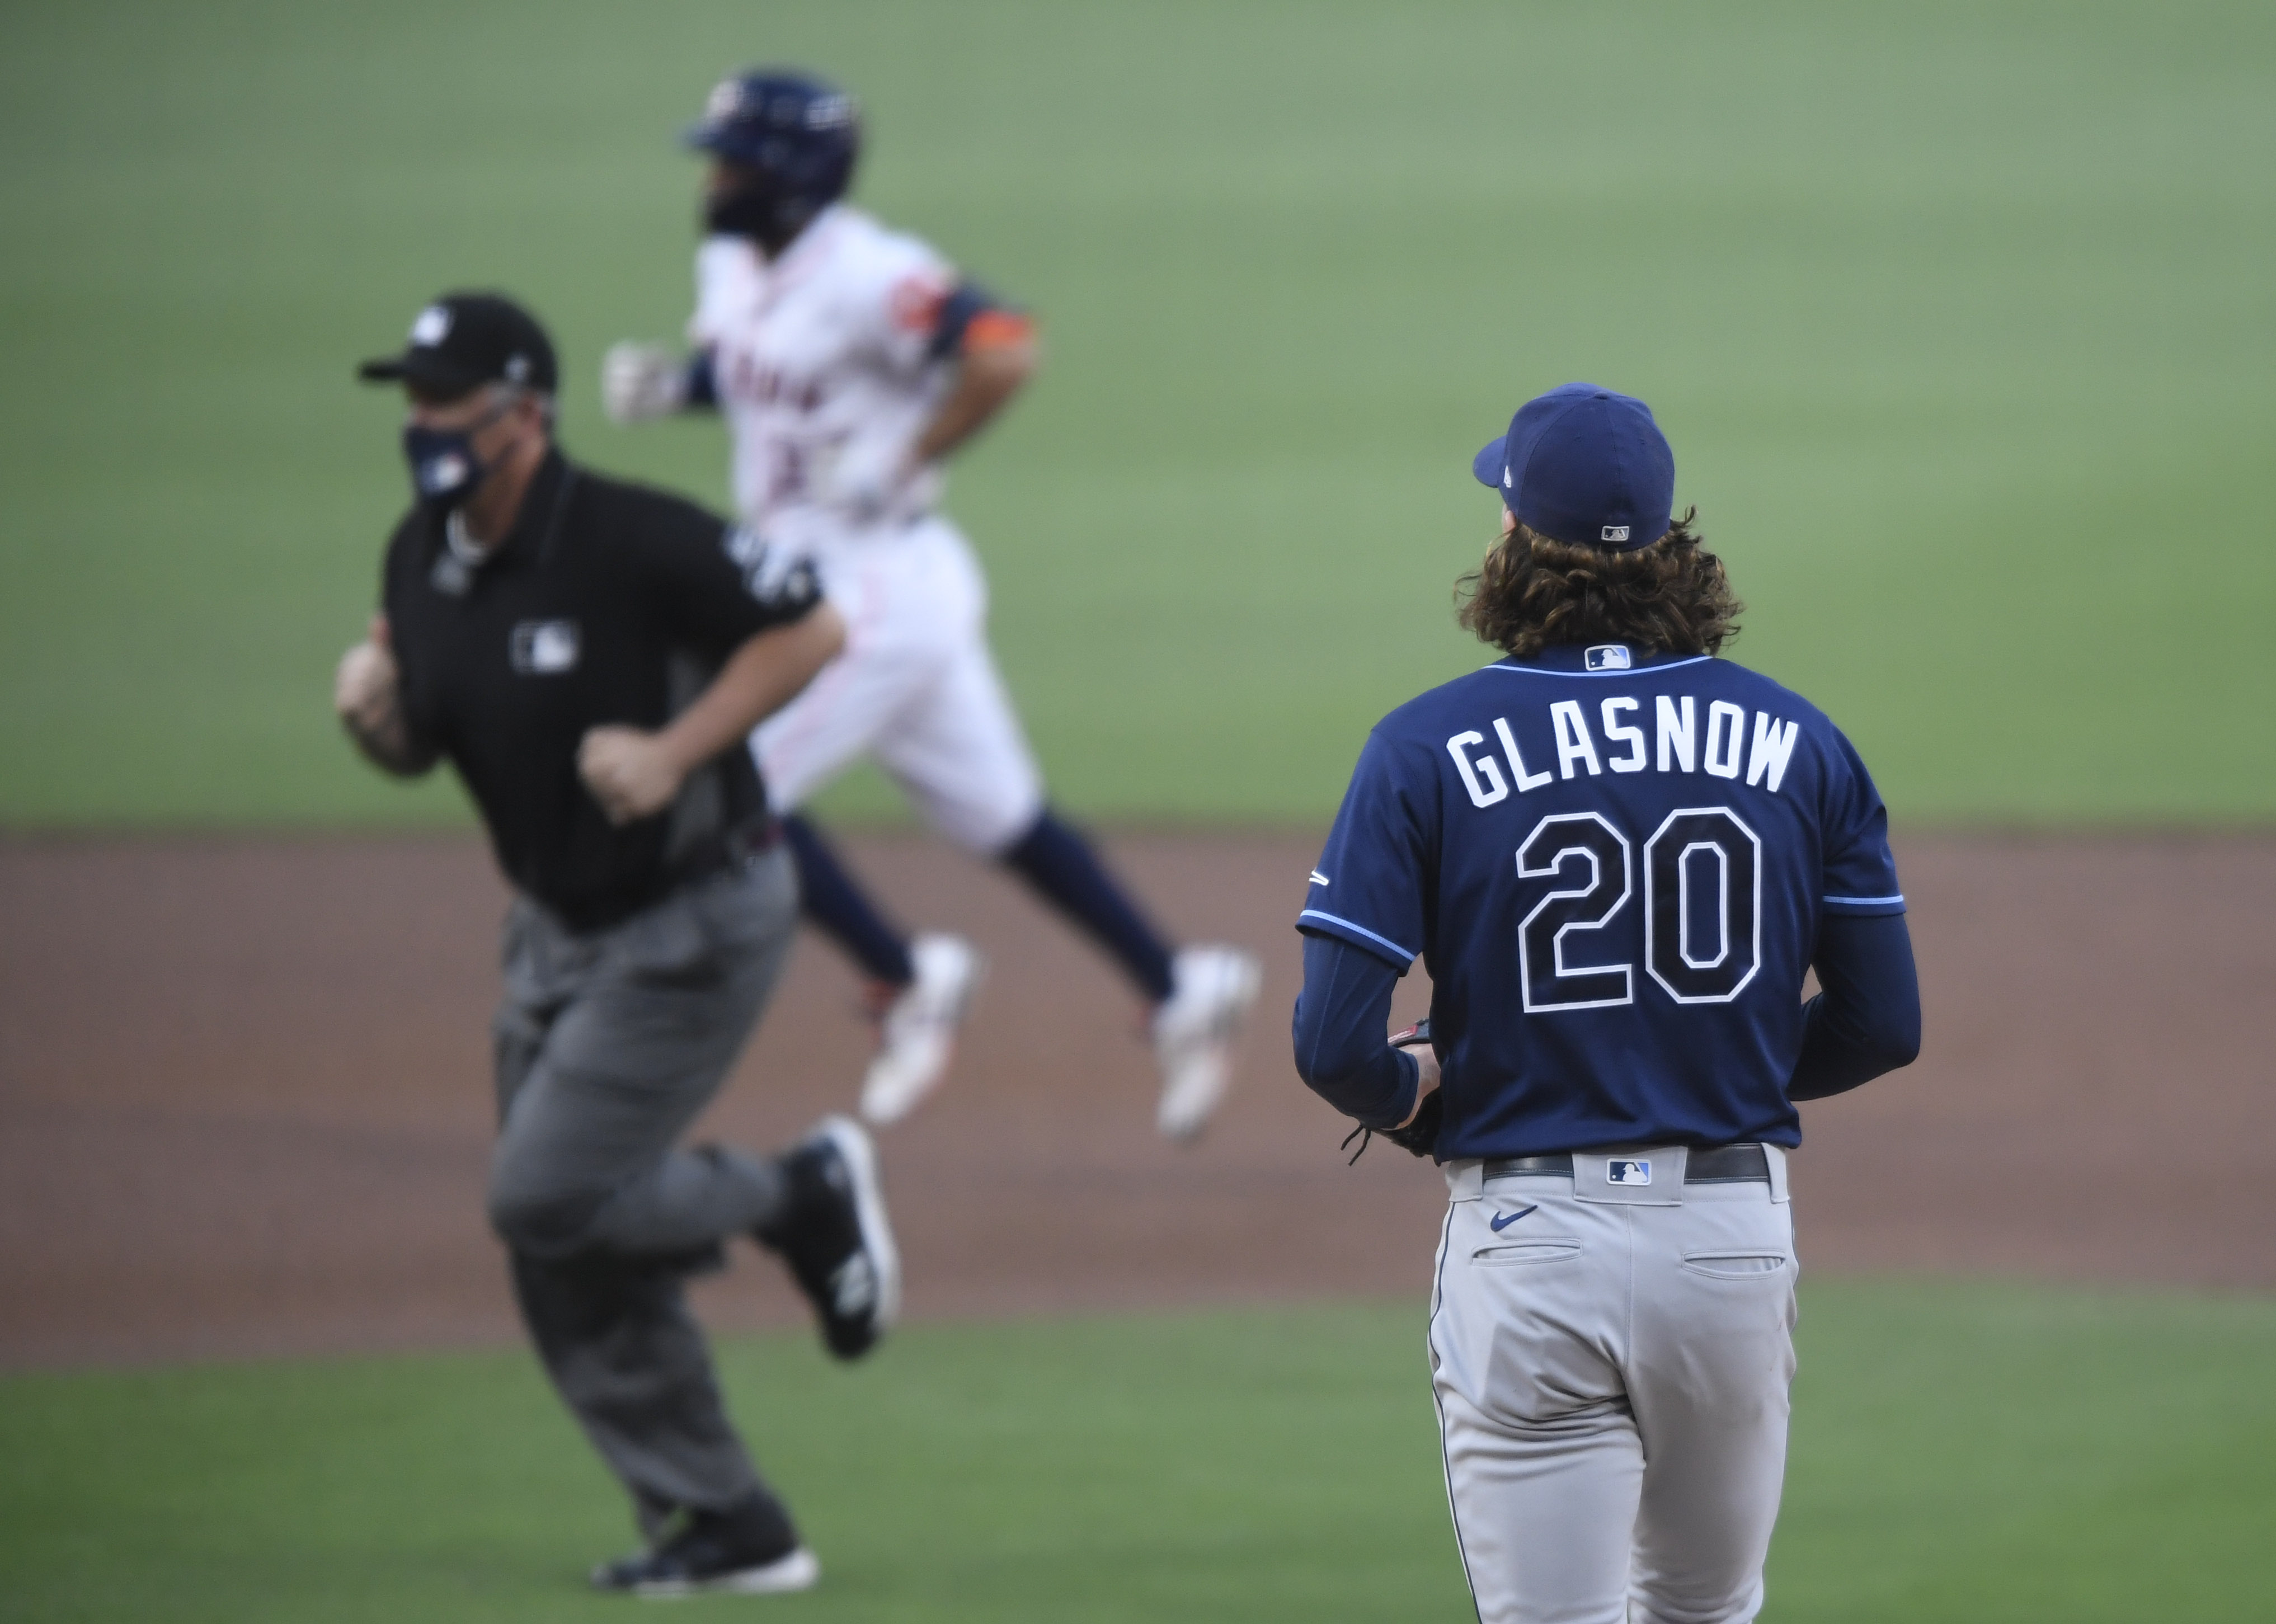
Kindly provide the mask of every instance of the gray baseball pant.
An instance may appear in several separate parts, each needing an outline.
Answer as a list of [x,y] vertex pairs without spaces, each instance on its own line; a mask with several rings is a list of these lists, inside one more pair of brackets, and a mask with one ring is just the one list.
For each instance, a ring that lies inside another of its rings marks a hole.
[[1772,1182],[1686,1184],[1682,1147],[1618,1151],[1652,1165],[1650,1186],[1612,1184],[1606,1155],[1575,1153],[1572,1174],[1485,1177],[1476,1160],[1446,1165],[1452,1198],[1443,1233],[1429,1334],[1449,1496],[1462,1559],[1482,1624],[1746,1624],[1761,1610],[1764,1565],[1781,1492],[1794,1353],[1795,1263],[1783,1151],[1766,1146]]
[[617,926],[580,936],[525,897],[512,902],[504,929],[505,991],[493,1028],[498,1128],[487,1195],[490,1225],[511,1249],[514,1293],[555,1389],[634,1499],[642,1527],[653,1536],[676,1509],[724,1510],[764,1487],[726,1415],[703,1336],[684,1300],[686,1276],[725,1264],[723,1241],[769,1220],[783,1201],[783,1180],[774,1163],[720,1145],[680,1149],[678,1141],[719,1089],[780,974],[796,922],[796,882],[788,854],[779,848],[681,889]]

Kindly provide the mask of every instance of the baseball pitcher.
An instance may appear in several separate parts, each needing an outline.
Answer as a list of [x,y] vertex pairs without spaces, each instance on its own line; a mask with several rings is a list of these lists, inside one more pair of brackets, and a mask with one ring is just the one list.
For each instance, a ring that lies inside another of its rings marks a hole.
[[[1442,1164],[1449,1188],[1428,1338],[1460,1554],[1483,1624],[1720,1624],[1755,1619],[1785,1465],[1796,1269],[1786,1157],[1801,1138],[1794,1102],[1837,1093],[1912,1060],[1919,1041],[1917,986],[1882,800],[1848,740],[1806,699],[1718,655],[1739,612],[1722,565],[1673,509],[1673,454],[1643,402],[1581,383],[1529,401],[1473,469],[1504,498],[1503,535],[1470,581],[1463,623],[1506,656],[1392,711],[1368,739],[1301,913],[1306,975],[1294,1024],[1299,1072],[1340,1111]],[[1385,1039],[1392,984],[1419,956],[1434,983],[1427,1030]],[[1803,975],[1814,965],[1824,992],[1804,1003]]]

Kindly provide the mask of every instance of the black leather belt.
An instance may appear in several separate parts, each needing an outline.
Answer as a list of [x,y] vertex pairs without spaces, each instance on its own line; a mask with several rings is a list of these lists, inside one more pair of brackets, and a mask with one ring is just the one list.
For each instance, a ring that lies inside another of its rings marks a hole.
[[[1749,1142],[1716,1146],[1690,1148],[1686,1160],[1686,1183],[1691,1184],[1771,1181],[1767,1155],[1760,1142]],[[1572,1176],[1574,1169],[1571,1153],[1553,1153],[1485,1160],[1482,1178],[1535,1176]]]

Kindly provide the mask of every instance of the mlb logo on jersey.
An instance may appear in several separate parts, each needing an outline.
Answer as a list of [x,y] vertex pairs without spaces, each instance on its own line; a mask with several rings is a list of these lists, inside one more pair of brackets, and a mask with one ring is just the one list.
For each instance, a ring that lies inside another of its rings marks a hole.
[[525,674],[558,674],[575,668],[580,651],[580,631],[576,620],[564,620],[520,622],[512,629],[510,647],[512,668]]
[[1623,671],[1632,669],[1632,655],[1628,648],[1622,644],[1591,645],[1584,650],[1584,667],[1589,672]]
[[1606,1165],[1606,1178],[1611,1184],[1627,1186],[1649,1186],[1651,1182],[1651,1164],[1649,1160],[1635,1159],[1610,1159]]

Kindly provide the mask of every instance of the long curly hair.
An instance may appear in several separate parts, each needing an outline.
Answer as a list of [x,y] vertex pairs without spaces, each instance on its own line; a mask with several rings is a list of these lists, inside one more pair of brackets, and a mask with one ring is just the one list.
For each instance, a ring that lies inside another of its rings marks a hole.
[[1519,524],[1488,552],[1479,569],[1461,578],[1456,588],[1459,623],[1481,640],[1516,656],[1530,656],[1550,644],[1620,641],[1678,654],[1713,654],[1737,634],[1744,604],[1734,595],[1721,558],[1703,547],[1690,509],[1654,543],[1631,551],[1617,552],[1557,542]]

